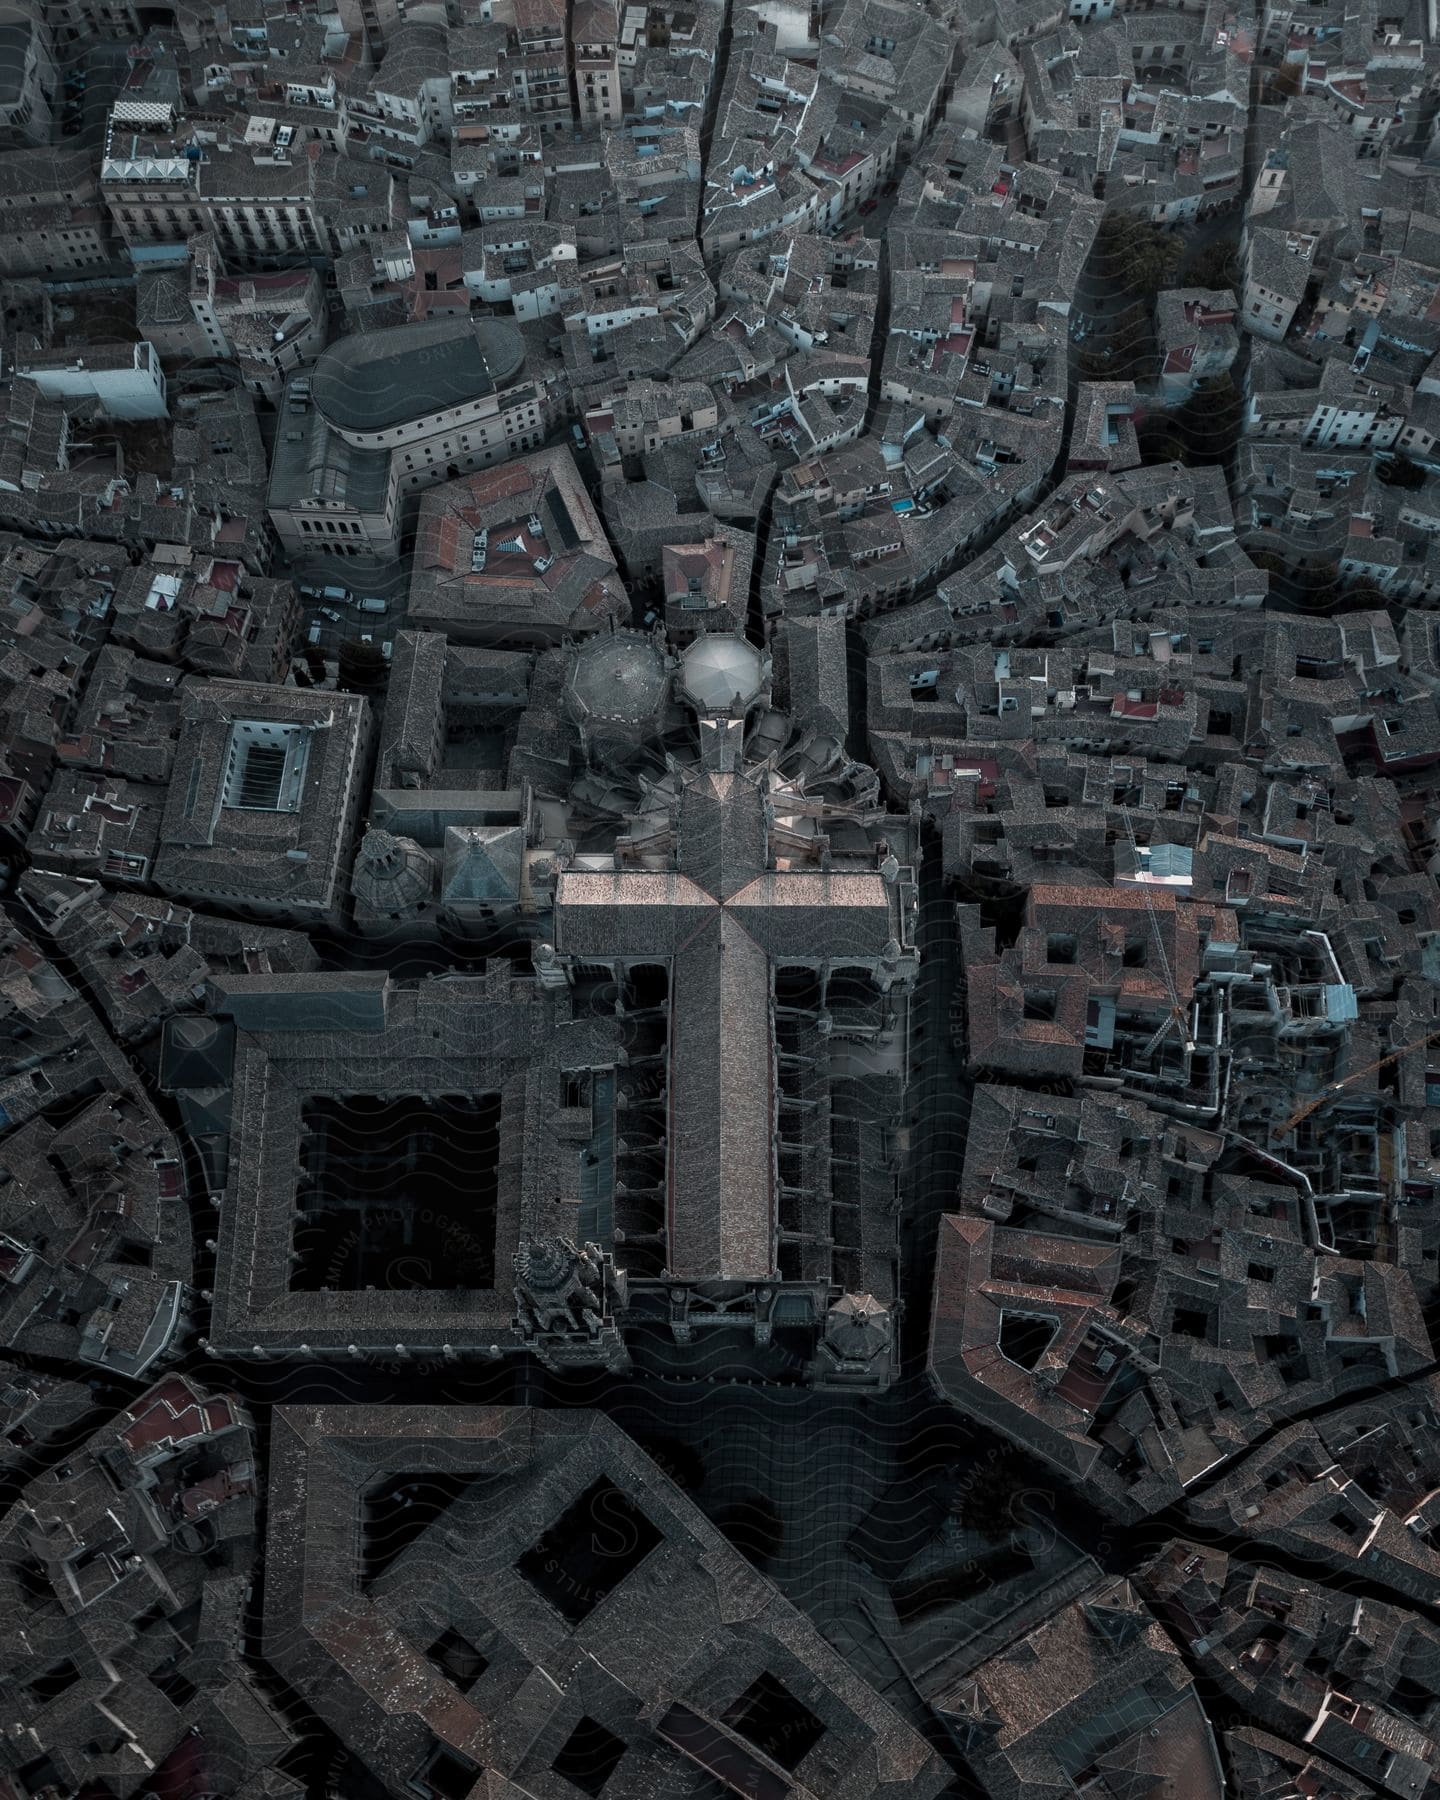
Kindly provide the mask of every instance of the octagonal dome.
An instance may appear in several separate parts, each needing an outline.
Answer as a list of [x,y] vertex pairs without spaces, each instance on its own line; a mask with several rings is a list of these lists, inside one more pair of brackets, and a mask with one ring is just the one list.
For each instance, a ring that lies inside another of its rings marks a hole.
[[665,656],[652,639],[636,631],[621,630],[592,637],[574,649],[565,692],[572,714],[584,725],[642,729],[657,717],[664,702],[668,680]]
[[696,639],[683,653],[681,666],[683,690],[691,703],[702,715],[737,715],[752,705],[763,689],[765,672],[763,654],[744,639],[726,634],[707,634]]

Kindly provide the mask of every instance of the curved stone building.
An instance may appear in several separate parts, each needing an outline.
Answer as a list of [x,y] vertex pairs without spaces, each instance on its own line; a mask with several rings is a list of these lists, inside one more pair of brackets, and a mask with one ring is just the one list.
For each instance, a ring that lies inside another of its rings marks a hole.
[[485,403],[506,394],[523,376],[526,353],[525,339],[515,326],[501,319],[447,319],[352,335],[325,349],[310,375],[310,395],[321,416],[344,440],[361,448],[382,448],[432,439],[456,420],[473,422],[494,410]]
[[525,338],[505,320],[450,318],[350,336],[326,349],[309,372],[288,384],[271,470],[269,513],[281,541],[290,552],[389,557],[398,553],[413,492],[538,449],[558,416],[550,391],[554,376],[535,377],[527,371]]

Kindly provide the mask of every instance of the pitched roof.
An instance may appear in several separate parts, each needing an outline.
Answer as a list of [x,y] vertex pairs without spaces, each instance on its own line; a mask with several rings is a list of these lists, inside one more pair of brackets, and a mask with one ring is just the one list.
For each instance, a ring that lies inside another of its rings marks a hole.
[[446,902],[463,901],[485,902],[514,900],[519,896],[524,852],[524,832],[519,825],[506,827],[448,827],[445,834],[442,898]]

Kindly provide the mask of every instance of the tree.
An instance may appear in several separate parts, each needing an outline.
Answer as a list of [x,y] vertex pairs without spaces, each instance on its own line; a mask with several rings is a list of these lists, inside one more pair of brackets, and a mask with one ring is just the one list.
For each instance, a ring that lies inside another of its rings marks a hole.
[[1342,588],[1340,598],[1346,610],[1365,611],[1385,610],[1389,603],[1386,594],[1369,578],[1362,578],[1347,588]]
[[378,687],[383,679],[387,666],[382,652],[372,643],[348,638],[340,644],[338,686],[345,692],[364,692]]
[[1181,266],[1179,284],[1183,286],[1220,290],[1238,290],[1241,282],[1241,273],[1236,245],[1222,240],[1203,245],[1186,256]]
[[1026,1504],[1035,1492],[1033,1472],[1019,1456],[998,1450],[977,1463],[961,1482],[957,1495],[956,1514],[963,1527],[981,1534],[991,1543],[1004,1542],[1029,1523]]
[[1099,235],[1098,244],[1108,277],[1130,294],[1153,294],[1175,270],[1183,253],[1183,244],[1179,238],[1151,222],[1131,215],[1117,214],[1106,220]]
[[1111,254],[1127,250],[1146,237],[1153,228],[1150,221],[1143,219],[1137,214],[1124,211],[1108,213],[1102,221],[1098,234],[1098,240],[1102,249]]
[[307,643],[302,654],[313,685],[320,686],[326,678],[327,668],[323,654],[317,645]]
[[1152,465],[1178,463],[1183,464],[1187,461],[1185,445],[1167,430],[1160,429],[1164,415],[1155,425],[1137,434],[1143,464]]
[[1142,259],[1146,286],[1153,290],[1166,286],[1172,281],[1183,253],[1183,246],[1179,238],[1157,229]]

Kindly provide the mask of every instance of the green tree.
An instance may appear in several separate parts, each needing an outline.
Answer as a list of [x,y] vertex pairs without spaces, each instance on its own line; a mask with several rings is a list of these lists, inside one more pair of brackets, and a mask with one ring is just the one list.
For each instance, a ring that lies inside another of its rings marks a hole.
[[1129,214],[1111,214],[1102,224],[1097,240],[1101,273],[1107,281],[1127,295],[1151,295],[1172,276],[1183,254],[1183,243],[1178,237],[1151,222]]
[[1179,286],[1226,290],[1236,290],[1240,287],[1241,274],[1236,246],[1228,241],[1215,241],[1198,248],[1185,256],[1180,269]]
[[1240,248],[1229,241],[1205,245],[1183,263],[1184,283],[1189,288],[1230,288],[1236,293],[1240,288]]

